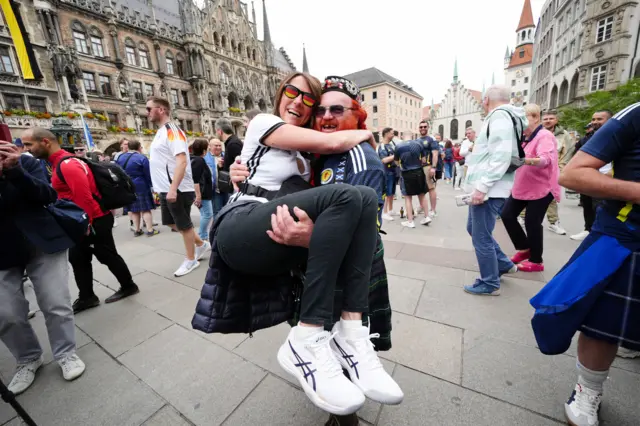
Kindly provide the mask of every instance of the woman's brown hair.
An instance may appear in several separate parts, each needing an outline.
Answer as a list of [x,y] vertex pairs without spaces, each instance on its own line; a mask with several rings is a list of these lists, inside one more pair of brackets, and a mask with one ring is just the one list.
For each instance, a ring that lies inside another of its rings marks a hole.
[[[317,101],[315,105],[319,104],[322,93],[322,84],[317,78],[307,73],[301,72],[293,72],[284,79],[277,90],[274,100],[274,105],[273,114],[280,117],[279,109],[282,97],[286,86],[294,79],[299,76],[305,79],[310,88],[312,94]],[[312,109],[311,117],[308,123],[303,127],[312,128],[315,120],[315,111],[316,105]]]

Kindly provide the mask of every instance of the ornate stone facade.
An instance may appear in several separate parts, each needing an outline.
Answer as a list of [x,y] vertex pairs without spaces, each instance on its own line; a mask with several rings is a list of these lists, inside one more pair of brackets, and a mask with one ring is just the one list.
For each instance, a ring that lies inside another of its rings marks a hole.
[[[212,134],[215,119],[228,115],[239,134],[244,134],[243,117],[245,110],[256,108],[266,111],[272,108],[272,97],[283,76],[296,69],[283,49],[275,49],[272,43],[263,0],[264,40],[258,40],[254,9],[250,15],[246,4],[236,0],[207,0],[201,9],[191,0],[20,0],[20,10],[31,38],[44,79],[23,86],[15,55],[4,27],[0,27],[0,46],[5,43],[14,65],[14,75],[0,75],[2,109],[15,108],[15,99],[4,95],[17,86],[24,99],[24,110],[34,110],[30,97],[45,99],[45,111],[51,113],[83,109],[108,117],[107,128],[126,128],[135,135],[141,136],[154,126],[147,121],[145,102],[147,97],[153,95],[167,98],[172,104],[174,117],[188,132]],[[99,144],[102,149],[123,136],[110,131]]]

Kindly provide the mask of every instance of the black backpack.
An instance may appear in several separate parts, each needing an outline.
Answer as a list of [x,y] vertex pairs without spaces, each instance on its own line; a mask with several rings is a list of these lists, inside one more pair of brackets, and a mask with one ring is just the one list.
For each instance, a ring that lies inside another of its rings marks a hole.
[[82,157],[68,156],[62,159],[58,165],[56,171],[58,178],[62,181],[66,183],[60,168],[63,161],[74,158],[87,164],[93,174],[98,192],[100,193],[100,197],[92,195],[104,211],[112,210],[124,207],[133,203],[136,199],[135,187],[132,180],[120,166],[114,163],[106,162],[102,162],[98,163]]
[[[506,173],[511,173],[516,171],[520,167],[524,164],[525,154],[524,150],[522,146],[524,129],[521,120],[516,118],[509,110],[504,109],[500,109],[500,111],[506,112],[510,117],[513,125],[513,129],[516,136],[516,141],[518,153],[518,157],[512,155],[511,162],[509,167]],[[490,124],[487,124],[487,130],[486,135],[488,141],[490,134]],[[518,127],[518,121],[521,124]]]

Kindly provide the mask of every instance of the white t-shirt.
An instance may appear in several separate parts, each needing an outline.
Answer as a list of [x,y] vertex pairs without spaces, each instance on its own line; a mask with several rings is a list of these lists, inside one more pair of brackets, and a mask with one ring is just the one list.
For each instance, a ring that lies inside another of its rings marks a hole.
[[[248,183],[270,191],[275,191],[279,190],[283,182],[294,175],[301,175],[297,163],[298,152],[278,149],[263,144],[263,140],[274,131],[285,123],[281,118],[270,114],[259,114],[251,121],[247,130],[241,155],[241,160],[249,169]],[[230,199],[230,203],[239,200],[253,200],[266,203],[268,199],[237,193]]]
[[157,131],[150,148],[150,170],[154,191],[160,193],[167,193],[170,189],[169,175],[173,179],[176,166],[176,156],[183,153],[186,154],[186,169],[184,177],[179,186],[178,190],[182,192],[195,192],[189,155],[186,135],[179,127],[172,123],[167,123]]

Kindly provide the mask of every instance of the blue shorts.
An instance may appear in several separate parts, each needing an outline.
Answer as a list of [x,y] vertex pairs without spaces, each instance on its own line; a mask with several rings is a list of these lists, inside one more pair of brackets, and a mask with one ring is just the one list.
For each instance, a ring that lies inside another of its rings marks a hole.
[[393,196],[395,195],[398,178],[395,172],[396,171],[392,172],[394,173],[386,172],[386,190],[385,194],[388,196]]

